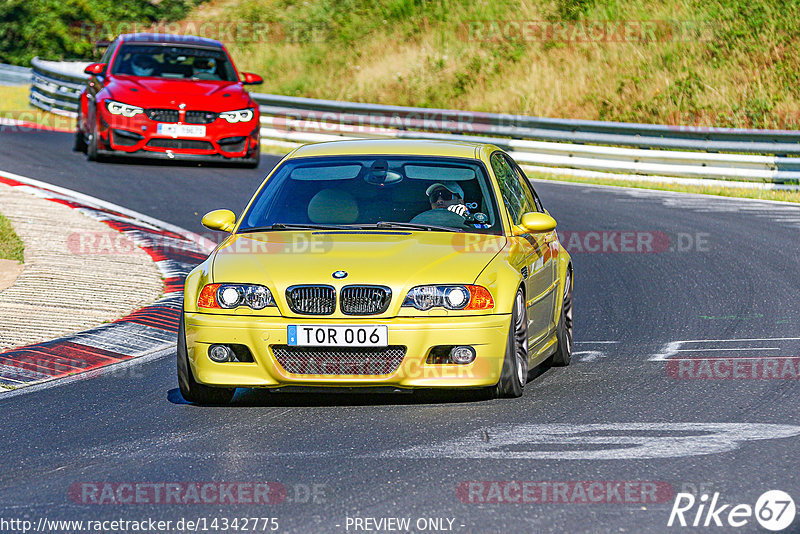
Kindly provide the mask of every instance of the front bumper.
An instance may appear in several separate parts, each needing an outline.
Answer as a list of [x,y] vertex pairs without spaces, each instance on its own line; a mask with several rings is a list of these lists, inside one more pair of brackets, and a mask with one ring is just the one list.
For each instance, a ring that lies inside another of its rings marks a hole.
[[[358,319],[329,321],[271,317],[226,316],[198,313],[185,313],[185,326],[188,358],[195,379],[201,383],[214,386],[279,388],[284,386],[367,387],[383,386],[401,388],[475,388],[495,385],[500,378],[509,328],[510,315],[492,315],[457,317],[394,318],[381,320]],[[401,363],[390,375],[318,375],[289,373],[279,364],[271,346],[287,344],[287,325],[316,325],[329,324],[348,325],[383,324],[388,326],[389,345],[400,345],[406,347],[405,355]],[[432,348],[441,345],[472,345],[476,352],[476,360],[468,365],[446,364],[427,364],[426,360]],[[246,345],[253,357],[254,363],[233,362],[216,363],[207,356],[211,343]]]
[[[259,147],[259,117],[257,112],[254,119],[245,123],[229,123],[220,117],[208,124],[164,123],[150,119],[143,113],[130,118],[111,114],[103,108],[99,112],[98,131],[98,153],[109,155],[129,155],[137,157],[143,157],[167,159],[190,159],[200,161],[217,161],[229,159],[245,160],[254,158]],[[158,134],[158,124],[201,126],[205,127],[205,136],[182,137]]]

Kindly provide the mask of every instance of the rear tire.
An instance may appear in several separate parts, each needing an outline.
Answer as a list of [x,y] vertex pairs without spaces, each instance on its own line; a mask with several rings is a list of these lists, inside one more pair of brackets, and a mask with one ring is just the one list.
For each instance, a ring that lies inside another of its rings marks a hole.
[[565,280],[565,287],[562,307],[557,330],[557,351],[553,354],[551,362],[553,366],[566,366],[570,364],[573,345],[573,292],[572,271],[568,268]]
[[184,321],[184,316],[181,312],[179,323],[177,350],[177,373],[180,392],[185,400],[196,404],[205,405],[220,405],[229,403],[235,393],[235,388],[228,388],[212,387],[197,383],[193,376],[187,355]]
[[497,384],[490,391],[493,397],[501,397],[514,398],[522,396],[528,373],[528,322],[523,291],[519,289],[515,297],[515,302],[510,323],[504,360],[500,378]]

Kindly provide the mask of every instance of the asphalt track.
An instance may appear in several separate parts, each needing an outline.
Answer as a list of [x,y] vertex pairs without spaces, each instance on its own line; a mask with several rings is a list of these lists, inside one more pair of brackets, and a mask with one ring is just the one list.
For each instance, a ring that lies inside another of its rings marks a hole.
[[[753,363],[767,356],[785,362],[800,354],[800,294],[796,276],[800,252],[800,208],[608,188],[537,182],[536,188],[564,236],[600,251],[574,252],[577,355],[570,367],[543,370],[526,386],[524,398],[506,401],[402,395],[306,395],[240,390],[231,406],[208,408],[185,404],[176,388],[174,353],[93,378],[0,399],[3,420],[0,519],[125,520],[276,517],[281,532],[357,532],[353,518],[409,517],[416,532],[418,518],[450,518],[453,532],[603,532],[730,531],[731,527],[667,528],[674,492],[719,493],[719,503],[754,505],[763,491],[781,489],[800,503],[800,381],[795,378],[688,379],[667,362],[675,358],[734,358]],[[241,208],[276,158],[264,158],[260,170],[126,163],[91,164],[71,150],[70,135],[44,132],[0,133],[0,169],[93,195],[200,233],[199,216],[216,207]],[[127,504],[84,504],[69,491],[82,483],[204,482],[279,482],[288,494],[281,504]],[[488,482],[470,495],[458,490],[471,481],[532,481],[553,483],[647,481],[670,490],[668,497],[642,503],[633,496],[586,504],[570,490],[569,502],[500,502]],[[639,232],[658,243],[656,253],[618,252],[622,232]],[[765,532],[752,517],[737,532]],[[797,520],[783,532],[800,532]],[[696,506],[685,517],[694,521]]]

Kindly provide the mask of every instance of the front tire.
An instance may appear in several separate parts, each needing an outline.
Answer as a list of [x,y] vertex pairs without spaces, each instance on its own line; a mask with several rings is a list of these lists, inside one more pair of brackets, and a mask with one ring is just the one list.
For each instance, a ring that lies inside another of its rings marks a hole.
[[88,147],[87,146],[86,140],[84,135],[80,128],[80,126],[82,119],[80,114],[77,119],[76,128],[74,136],[74,141],[73,150],[77,152],[86,153]]
[[97,133],[96,128],[92,127],[89,133],[89,137],[86,152],[88,161],[94,162],[98,161],[98,144]]
[[235,393],[235,388],[228,388],[212,387],[197,383],[193,376],[190,365],[188,360],[183,313],[181,313],[179,324],[177,351],[177,373],[180,392],[185,400],[196,404],[205,405],[218,405],[227,404],[233,397]]
[[557,329],[557,348],[552,357],[552,365],[557,366],[568,366],[571,360],[573,344],[573,293],[572,270],[568,268],[565,278],[565,288],[561,312]]
[[522,396],[528,373],[528,322],[524,296],[520,288],[515,297],[515,302],[510,323],[504,360],[500,378],[492,392],[494,397],[516,398]]
[[254,155],[244,166],[248,168],[254,169],[259,167],[260,161],[260,156],[261,154],[260,147],[261,146],[257,147]]

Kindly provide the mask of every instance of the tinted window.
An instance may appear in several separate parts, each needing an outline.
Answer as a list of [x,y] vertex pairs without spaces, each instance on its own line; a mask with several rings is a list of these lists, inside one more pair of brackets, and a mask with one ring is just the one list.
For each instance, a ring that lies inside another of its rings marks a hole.
[[100,61],[100,63],[106,63],[106,64],[110,61],[113,50],[116,48],[117,42],[116,40],[110,44],[106,49]]
[[522,214],[533,211],[537,211],[535,201],[531,192],[518,173],[501,152],[496,152],[490,157],[491,164],[511,219],[514,224],[519,224]]
[[[380,222],[389,222],[429,224],[472,232],[499,234],[502,228],[491,187],[483,165],[479,161],[456,158],[433,158],[364,156],[360,157],[334,157],[302,158],[286,161],[270,178],[243,217],[240,231],[277,224],[370,225]],[[469,219],[437,205],[443,195],[467,208]],[[482,224],[473,219],[481,213],[487,218]]]
[[506,158],[513,171],[515,176],[519,182],[520,188],[523,198],[523,213],[541,211],[534,192],[522,170],[507,155]]
[[223,50],[177,46],[145,45],[123,44],[116,56],[112,70],[112,74],[181,79],[222,81],[237,81],[236,73]]

